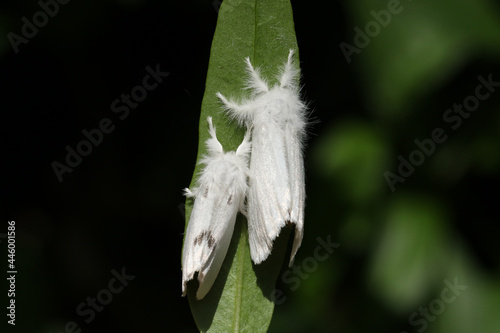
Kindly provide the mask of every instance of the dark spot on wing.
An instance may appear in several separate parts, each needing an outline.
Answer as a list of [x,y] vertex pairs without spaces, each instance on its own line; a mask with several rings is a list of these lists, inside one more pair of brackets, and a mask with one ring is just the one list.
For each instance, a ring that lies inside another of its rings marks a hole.
[[227,204],[230,205],[231,204],[233,199],[233,195],[230,195],[228,199]]
[[213,236],[212,236],[210,232],[208,232],[207,236],[208,240],[208,244],[209,248],[212,248],[215,244],[215,240]]
[[197,236],[194,240],[194,244],[195,246],[197,245],[201,245],[202,240],[204,233],[203,231],[201,234]]
[[208,187],[205,187],[205,189],[203,195],[205,198],[208,196]]
[[211,233],[211,231],[202,231],[194,240],[194,245],[201,245],[204,240],[206,240],[209,248],[212,248],[215,244],[216,243],[214,238]]

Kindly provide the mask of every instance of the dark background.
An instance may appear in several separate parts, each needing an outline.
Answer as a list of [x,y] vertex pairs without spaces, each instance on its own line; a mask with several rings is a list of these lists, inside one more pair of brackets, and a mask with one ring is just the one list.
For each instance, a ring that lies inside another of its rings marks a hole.
[[[355,46],[355,29],[375,19],[369,12],[387,9],[388,1],[292,1],[302,69],[303,94],[312,109],[314,120],[306,150],[307,185],[306,234],[295,263],[300,266],[318,245],[317,237],[330,238],[341,246],[301,281],[297,290],[281,279],[277,286],[285,291],[286,301],[276,307],[270,332],[417,332],[424,324],[410,325],[407,318],[440,297],[446,281],[468,285],[466,290],[425,325],[428,332],[497,332],[500,327],[499,227],[498,190],[500,183],[500,92],[493,92],[455,131],[442,119],[445,111],[474,93],[480,75],[500,82],[500,7],[493,1],[464,2],[400,1],[402,10],[347,62],[339,46],[342,41]],[[180,254],[184,229],[182,189],[190,184],[196,158],[198,119],[219,3],[207,0],[173,2],[150,0],[69,1],[16,53],[7,38],[9,32],[21,35],[22,17],[32,18],[41,8],[34,0],[0,3],[0,111],[1,210],[0,233],[6,233],[8,220],[16,220],[17,311],[15,332],[63,332],[67,322],[75,321],[83,332],[197,331],[186,299],[181,297]],[[74,149],[84,137],[81,131],[97,128],[102,118],[109,118],[116,127],[59,183],[51,164],[55,161],[65,163],[67,144]],[[448,138],[392,192],[383,175],[387,171],[397,174],[399,154],[406,159],[417,148],[414,141],[427,139],[435,128],[443,128]],[[111,110],[111,102],[141,83],[148,65],[170,73],[123,121]],[[95,297],[122,268],[135,277],[89,324],[75,309],[89,297]],[[0,235],[1,269],[6,272],[6,239]],[[1,308],[5,310],[7,285],[2,277]]]

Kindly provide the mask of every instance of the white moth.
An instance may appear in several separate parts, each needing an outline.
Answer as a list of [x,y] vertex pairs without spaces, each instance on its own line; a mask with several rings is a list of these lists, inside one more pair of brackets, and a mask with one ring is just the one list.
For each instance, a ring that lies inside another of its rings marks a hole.
[[248,57],[246,62],[249,79],[246,87],[251,90],[251,97],[239,103],[226,99],[221,93],[217,93],[218,98],[222,101],[229,115],[252,130],[252,149],[251,153],[249,187],[247,198],[249,240],[252,260],[258,265],[270,255],[274,241],[284,226],[290,224],[295,224],[295,233],[289,265],[292,265],[295,255],[302,242],[305,198],[304,169],[302,148],[305,137],[306,115],[306,106],[299,98],[299,70],[292,60],[294,51],[290,50],[288,59],[277,78],[279,83],[270,88],[266,80],[262,79],[258,70],[254,69]]
[[184,193],[188,197],[195,197],[193,208],[186,232],[182,256],[182,292],[185,297],[187,282],[194,278],[194,273],[198,272],[199,287],[196,295],[196,299],[203,299],[210,289],[216,278],[226,255],[232,237],[235,221],[238,211],[244,212],[244,201],[247,189],[248,166],[248,157],[251,149],[250,136],[250,130],[246,133],[245,138],[236,151],[224,153],[221,143],[217,140],[215,128],[212,123],[212,117],[207,117],[210,137],[206,142],[208,153],[201,161],[205,166],[192,191],[186,188]]

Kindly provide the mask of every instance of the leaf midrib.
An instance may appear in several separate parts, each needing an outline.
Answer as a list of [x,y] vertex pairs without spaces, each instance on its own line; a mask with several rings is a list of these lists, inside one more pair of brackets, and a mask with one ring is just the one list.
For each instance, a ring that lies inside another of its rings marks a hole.
[[[242,294],[243,284],[244,270],[244,266],[243,264],[247,249],[247,246],[241,246],[241,250],[239,251],[238,262],[240,263],[239,267],[237,281],[238,279],[238,288],[236,288],[235,303],[235,313],[236,311],[234,330],[235,333],[240,332],[240,322],[241,316]],[[246,234],[242,229],[241,233],[242,237],[240,238],[240,242],[246,245]],[[240,245],[237,246],[240,247]]]
[[[236,291],[235,304],[236,312],[234,330],[235,333],[240,332],[241,308],[242,302],[243,279],[244,275],[245,265],[239,265],[238,278],[239,285]],[[257,40],[256,42],[257,34],[257,1],[255,0],[254,3],[254,24],[252,56],[253,61],[256,57],[256,50]],[[240,263],[243,263],[246,254],[248,250],[246,246],[241,246],[242,250],[241,250],[238,258]],[[242,229],[242,236],[239,241],[246,245],[246,234]]]

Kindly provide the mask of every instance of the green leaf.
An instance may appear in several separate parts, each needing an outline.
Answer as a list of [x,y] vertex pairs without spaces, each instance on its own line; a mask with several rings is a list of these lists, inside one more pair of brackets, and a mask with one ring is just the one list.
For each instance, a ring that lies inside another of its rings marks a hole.
[[[246,96],[249,92],[244,89],[247,78],[244,59],[249,56],[253,66],[261,69],[261,74],[272,84],[277,82],[276,77],[287,58],[290,49],[294,49],[298,58],[291,3],[287,0],[266,1],[260,0],[225,0],[220,8],[218,21],[212,45],[205,92],[202,105],[199,128],[198,162],[206,152],[205,143],[208,137],[207,117],[211,116],[217,131],[217,136],[226,151],[235,150],[243,140],[245,129],[240,127],[223,113],[221,104],[215,93],[220,92],[226,96],[238,99]],[[237,220],[231,244],[220,272],[208,295],[202,301],[197,301],[195,297],[197,282],[193,281],[188,284],[188,297],[192,312],[198,327],[202,332],[266,332],[270,323],[274,307],[273,298],[275,284],[284,259],[290,230],[285,229],[276,241],[270,258],[260,265],[255,266],[251,263],[246,220],[240,215]],[[193,202],[186,200],[186,227],[189,220]],[[201,166],[197,164],[191,184],[193,187],[201,170]]]

